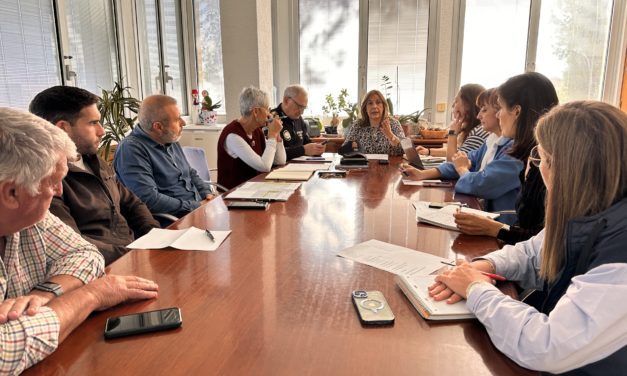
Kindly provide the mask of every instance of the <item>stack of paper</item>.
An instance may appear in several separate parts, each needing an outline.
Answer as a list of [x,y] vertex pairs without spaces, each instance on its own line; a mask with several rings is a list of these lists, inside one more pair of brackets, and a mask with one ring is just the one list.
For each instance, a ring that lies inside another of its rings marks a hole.
[[423,186],[425,182],[426,183],[441,183],[442,181],[438,179],[428,180],[430,179],[417,181],[404,178],[403,177],[402,182],[405,185],[419,186]]
[[185,250],[215,251],[231,232],[230,230],[226,231],[217,231],[213,230],[209,233],[213,236],[213,240],[207,235],[206,231],[195,227],[181,230],[173,230],[153,228],[150,232],[131,243],[127,247],[133,249],[159,249],[169,247]]
[[329,167],[329,165],[324,163],[314,163],[300,164],[292,163],[280,168],[276,169],[266,175],[265,180],[292,180],[305,181],[310,178],[314,171],[319,170],[327,170]]
[[282,183],[260,182],[247,182],[224,197],[228,199],[259,200],[266,201],[286,201],[293,192],[300,187],[300,183]]
[[397,275],[396,280],[398,285],[422,317],[429,320],[448,320],[471,319],[476,316],[467,308],[465,299],[453,304],[446,303],[446,300],[436,301],[428,295],[428,287],[434,283],[434,276],[407,276]]
[[454,214],[459,210],[464,212],[494,219],[498,217],[499,213],[491,213],[479,210],[462,207],[459,205],[448,205],[441,209],[433,208],[429,208],[429,202],[422,201],[418,201],[413,203],[416,210],[416,218],[417,222],[422,222],[445,228],[450,230],[459,231],[455,222]]
[[434,168],[447,161],[445,157],[421,156],[423,155],[421,155],[420,157],[424,167],[427,168]]

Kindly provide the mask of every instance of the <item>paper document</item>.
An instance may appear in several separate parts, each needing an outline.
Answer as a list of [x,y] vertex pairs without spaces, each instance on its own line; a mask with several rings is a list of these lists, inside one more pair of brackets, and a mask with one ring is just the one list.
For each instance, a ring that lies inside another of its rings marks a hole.
[[411,249],[372,239],[343,250],[338,253],[339,256],[399,275],[411,276],[428,275],[437,270],[443,267],[442,261],[450,262],[447,259]]
[[153,228],[150,232],[131,243],[126,247],[133,249],[159,249],[169,247],[184,250],[215,251],[231,232],[230,230],[224,231],[210,230],[214,239],[213,241],[208,237],[205,230],[194,227],[181,230],[173,230]]
[[280,168],[273,171],[308,171],[327,170],[330,165],[323,163],[305,163],[307,164],[299,163],[290,163],[281,168]]
[[253,182],[247,182],[224,197],[228,199],[265,200],[270,201],[287,201],[289,197],[294,191],[300,187],[300,183]]
[[464,212],[494,219],[500,215],[497,213],[491,213],[479,210],[467,208],[463,208],[459,205],[448,205],[441,209],[435,208],[429,208],[429,202],[423,201],[419,201],[412,203],[416,209],[416,221],[430,224],[455,231],[459,231],[456,224],[453,214],[460,210]]
[[387,154],[363,154],[366,156],[367,160],[389,160],[389,155]]
[[283,170],[274,170],[266,175],[265,178],[267,180],[277,180],[300,181],[305,181],[309,179],[312,175],[314,171],[305,171]]
[[426,180],[416,181],[405,178],[404,179],[403,177],[402,182],[404,185],[423,186],[425,182],[432,183],[441,183],[442,181],[438,179],[432,180]]

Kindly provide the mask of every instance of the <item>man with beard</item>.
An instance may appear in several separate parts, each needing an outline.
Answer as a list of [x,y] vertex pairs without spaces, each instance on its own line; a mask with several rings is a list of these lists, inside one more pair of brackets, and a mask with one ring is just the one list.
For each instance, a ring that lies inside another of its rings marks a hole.
[[138,118],[139,123],[133,130],[118,146],[114,159],[114,168],[119,179],[144,202],[153,213],[166,213],[178,216],[184,215],[199,207],[204,200],[209,200],[214,197],[211,185],[205,183],[187,161],[178,141],[186,122],[182,119],[175,98],[163,95],[152,95],[144,99],[140,107]]
[[68,163],[68,174],[63,180],[63,192],[61,196],[54,196],[49,210],[91,243],[97,246],[104,257],[107,265],[127,252],[126,245],[159,225],[145,205],[116,179],[110,165],[97,156],[98,147],[105,132],[100,122],[101,115],[97,107],[98,97],[87,91],[79,88],[66,86],[56,86],[45,90],[35,96],[30,105],[31,112],[47,120],[68,134],[77,147],[78,155],[77,161]]

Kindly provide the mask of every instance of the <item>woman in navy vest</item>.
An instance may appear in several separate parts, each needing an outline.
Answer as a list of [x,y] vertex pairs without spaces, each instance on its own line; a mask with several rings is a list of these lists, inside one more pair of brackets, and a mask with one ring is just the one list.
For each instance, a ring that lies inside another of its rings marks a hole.
[[[464,263],[436,277],[436,283],[430,287],[430,294],[438,300],[447,299],[450,303],[465,298],[470,309],[485,326],[495,346],[521,366],[546,372],[573,375],[625,375],[627,365],[627,198],[627,115],[611,105],[594,101],[571,102],[554,109],[540,120],[535,133],[538,144],[531,154],[530,160],[538,166],[547,189],[545,229],[531,239],[489,254],[468,264]],[[499,274],[527,289],[540,289],[542,297],[536,307],[515,300],[500,292],[481,271]]]

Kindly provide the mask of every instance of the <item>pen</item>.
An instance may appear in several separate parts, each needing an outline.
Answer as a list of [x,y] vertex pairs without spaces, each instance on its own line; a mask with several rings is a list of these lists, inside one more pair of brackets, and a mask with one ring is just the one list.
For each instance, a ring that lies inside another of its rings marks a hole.
[[[492,273],[485,272],[481,271],[481,275],[482,274],[495,280],[500,281],[506,281],[508,280],[504,277],[500,275]],[[444,261],[439,261],[443,264],[451,266],[458,266],[452,262]]]
[[408,177],[410,176],[408,172],[400,168],[399,167],[399,171],[405,176]]
[[211,232],[207,229],[205,231],[206,236],[213,242],[215,242],[215,239]]

